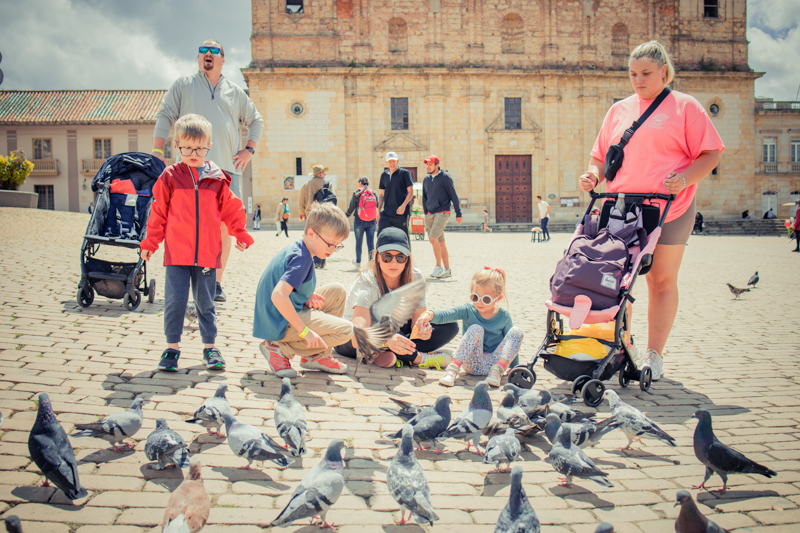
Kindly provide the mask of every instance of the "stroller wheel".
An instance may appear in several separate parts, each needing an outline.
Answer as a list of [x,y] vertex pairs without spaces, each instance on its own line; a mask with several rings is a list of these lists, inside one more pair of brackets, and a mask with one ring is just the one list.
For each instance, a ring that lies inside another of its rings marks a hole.
[[79,288],[77,295],[77,301],[81,307],[85,308],[90,306],[93,302],[94,298],[94,291],[91,286],[89,286],[87,282],[87,286]]
[[620,370],[619,375],[619,383],[622,388],[627,388],[630,382],[630,378],[628,375],[628,368],[626,367],[622,367],[624,368]]
[[639,386],[642,391],[648,391],[651,385],[652,381],[652,373],[650,367],[645,367],[640,370],[639,377]]
[[148,301],[150,304],[154,303],[155,299],[156,285],[156,281],[152,278],[149,283],[148,291],[147,295],[148,297]]
[[585,404],[590,407],[597,407],[603,401],[603,394],[605,391],[605,386],[601,380],[591,379],[582,387],[581,394]]
[[508,382],[524,389],[531,389],[536,381],[536,376],[534,371],[524,366],[518,366],[511,370],[508,376]]
[[125,294],[123,298],[123,303],[125,308],[130,311],[134,311],[138,307],[141,302],[141,294],[138,290],[134,289],[133,291]]
[[577,378],[573,382],[571,391],[573,396],[580,395],[582,391],[585,384],[590,380],[591,380],[590,376],[582,375]]

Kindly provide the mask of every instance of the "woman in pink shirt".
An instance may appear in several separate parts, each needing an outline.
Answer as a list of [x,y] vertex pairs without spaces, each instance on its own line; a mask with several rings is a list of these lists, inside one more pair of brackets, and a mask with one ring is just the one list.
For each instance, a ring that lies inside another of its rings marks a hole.
[[[624,150],[624,161],[614,180],[606,184],[606,192],[675,194],[676,198],[670,209],[654,254],[653,266],[646,276],[649,296],[647,349],[638,362],[639,366],[650,366],[654,381],[663,375],[663,352],[677,313],[679,299],[677,279],[686,244],[693,228],[696,209],[695,194],[698,184],[718,165],[724,145],[702,105],[692,96],[673,90],[635,133]],[[592,151],[588,171],[579,178],[581,189],[588,192],[604,181],[604,162],[607,149],[619,141],[626,129],[643,114],[650,104],[674,78],[674,68],[664,47],[655,40],[635,47],[629,58],[629,76],[635,94],[614,104],[607,113]]]

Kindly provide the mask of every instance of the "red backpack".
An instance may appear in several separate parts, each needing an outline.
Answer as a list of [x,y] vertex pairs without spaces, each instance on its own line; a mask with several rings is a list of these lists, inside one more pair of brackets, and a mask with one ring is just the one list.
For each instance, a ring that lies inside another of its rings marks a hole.
[[372,221],[376,219],[377,215],[377,199],[374,193],[371,189],[367,188],[362,191],[359,199],[358,210],[358,217],[363,221]]

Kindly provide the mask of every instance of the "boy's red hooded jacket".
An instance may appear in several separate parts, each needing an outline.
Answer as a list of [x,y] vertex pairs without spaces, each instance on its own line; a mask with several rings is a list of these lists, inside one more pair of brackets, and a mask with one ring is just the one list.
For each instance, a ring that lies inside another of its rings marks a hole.
[[141,249],[155,252],[161,242],[165,241],[164,265],[198,266],[212,268],[221,268],[221,242],[220,223],[224,222],[238,242],[244,242],[249,247],[255,241],[246,231],[246,214],[241,200],[230,191],[231,178],[213,162],[208,162],[211,168],[203,179],[197,182],[197,169],[182,163],[177,163],[166,168],[153,187],[153,200],[145,239],[141,244]]

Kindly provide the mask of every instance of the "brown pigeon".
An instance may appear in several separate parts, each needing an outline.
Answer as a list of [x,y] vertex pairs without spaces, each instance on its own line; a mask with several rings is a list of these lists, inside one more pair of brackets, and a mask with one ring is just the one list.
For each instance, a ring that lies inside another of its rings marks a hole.
[[676,533],[729,533],[714,522],[707,519],[700,511],[688,491],[682,490],[677,492],[675,506],[681,505],[681,509],[678,517],[675,523],[675,529]]
[[189,531],[193,533],[199,532],[204,526],[209,518],[211,499],[204,487],[201,471],[202,466],[199,460],[195,460],[190,463],[188,476],[172,494],[169,500],[162,523],[162,531],[165,533]]

